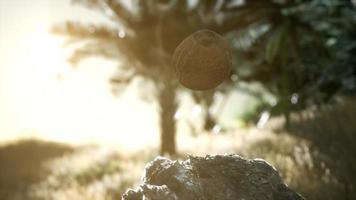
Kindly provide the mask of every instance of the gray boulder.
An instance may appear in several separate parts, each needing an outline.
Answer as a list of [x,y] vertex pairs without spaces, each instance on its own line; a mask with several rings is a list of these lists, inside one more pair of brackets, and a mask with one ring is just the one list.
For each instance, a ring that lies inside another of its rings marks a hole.
[[158,157],[147,165],[142,179],[142,183],[136,190],[130,189],[123,195],[122,200],[303,200],[303,197],[286,186],[275,168],[262,159],[254,159],[252,160],[243,158],[237,155],[218,155],[202,157],[189,156],[187,160],[181,162],[177,161],[173,161],[163,157]]

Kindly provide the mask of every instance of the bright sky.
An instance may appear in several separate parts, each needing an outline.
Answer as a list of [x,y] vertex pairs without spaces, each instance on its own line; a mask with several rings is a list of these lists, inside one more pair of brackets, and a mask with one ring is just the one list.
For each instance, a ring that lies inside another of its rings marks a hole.
[[77,6],[70,6],[69,0],[36,0],[32,1],[14,0],[0,0],[0,141],[22,137],[38,137],[53,140],[75,142],[98,142],[98,140],[106,142],[118,142],[128,146],[141,144],[128,141],[134,137],[143,142],[151,141],[156,142],[157,138],[157,120],[152,106],[138,100],[136,89],[130,89],[120,98],[116,98],[111,95],[108,79],[115,70],[115,63],[99,59],[91,59],[83,63],[76,69],[71,68],[66,62],[66,51],[61,46],[64,40],[48,33],[49,28],[56,22],[60,22],[66,19],[75,19],[94,22],[108,22],[100,15]]

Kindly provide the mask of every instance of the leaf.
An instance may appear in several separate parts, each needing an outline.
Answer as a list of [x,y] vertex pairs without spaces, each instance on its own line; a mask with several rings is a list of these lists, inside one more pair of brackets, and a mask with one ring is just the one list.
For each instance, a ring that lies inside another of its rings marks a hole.
[[287,37],[288,29],[288,24],[284,23],[282,25],[278,26],[272,34],[267,42],[266,47],[265,57],[268,63],[270,63],[270,64],[274,62],[281,49],[282,44],[286,38]]

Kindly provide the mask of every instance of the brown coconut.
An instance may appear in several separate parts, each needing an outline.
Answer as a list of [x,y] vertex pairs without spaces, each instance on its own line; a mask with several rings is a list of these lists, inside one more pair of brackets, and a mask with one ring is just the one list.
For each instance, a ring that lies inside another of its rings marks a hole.
[[227,43],[222,36],[210,30],[203,29],[195,32],[181,42],[176,49],[173,55],[173,64],[180,83],[184,86],[193,90],[208,90],[216,87],[229,77],[231,68],[231,54]]

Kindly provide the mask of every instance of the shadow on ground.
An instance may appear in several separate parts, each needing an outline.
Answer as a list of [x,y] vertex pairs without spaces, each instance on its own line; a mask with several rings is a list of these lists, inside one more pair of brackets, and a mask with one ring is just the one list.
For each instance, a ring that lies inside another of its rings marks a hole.
[[44,163],[50,159],[57,157],[63,156],[64,154],[72,152],[72,148],[63,144],[33,140],[24,140],[9,144],[0,146],[0,199],[10,199],[12,195],[26,191],[29,186],[39,181],[45,174],[41,167]]

